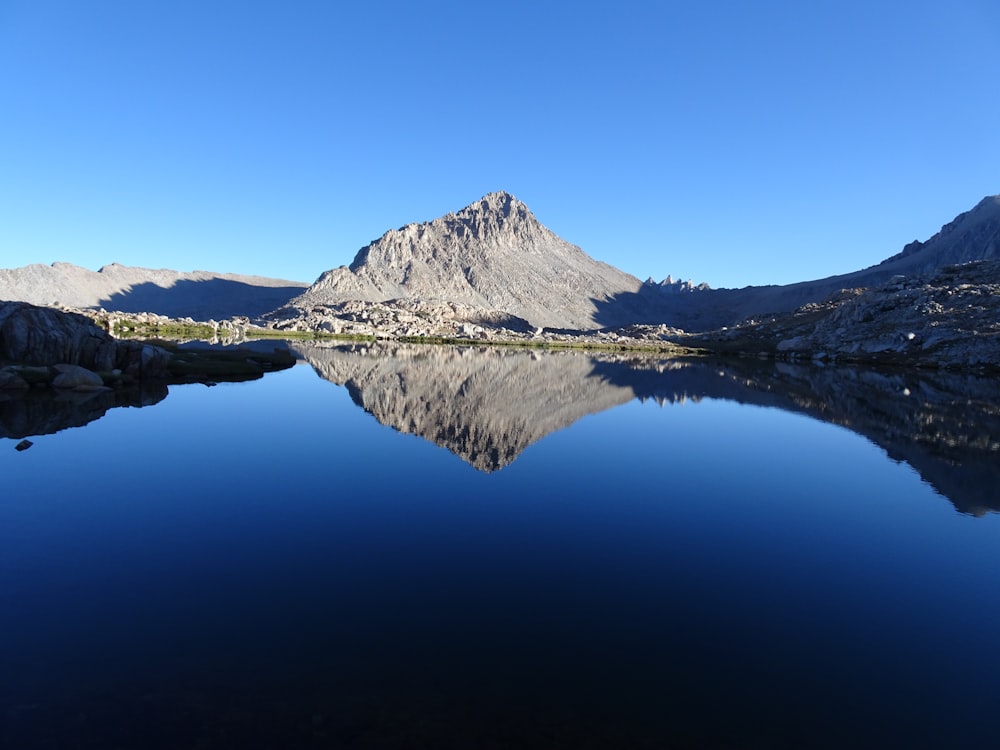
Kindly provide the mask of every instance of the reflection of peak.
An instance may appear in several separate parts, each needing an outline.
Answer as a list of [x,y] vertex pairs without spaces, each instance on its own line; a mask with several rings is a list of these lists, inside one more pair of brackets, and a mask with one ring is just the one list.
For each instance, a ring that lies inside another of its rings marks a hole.
[[656,401],[662,405],[718,399],[783,409],[849,428],[882,448],[894,460],[906,462],[961,512],[975,514],[1000,510],[1000,447],[993,436],[1000,434],[1000,385],[993,379],[939,372],[904,372],[767,363],[736,359],[722,363],[709,360],[674,360],[635,355],[473,348],[302,344],[294,346],[324,379],[346,386],[353,400],[383,424],[422,437],[448,449],[482,471],[495,471],[513,462],[529,445],[585,416],[622,404],[633,398]]
[[519,350],[484,350],[444,347],[368,346],[332,346],[296,344],[295,348],[323,378],[347,387],[353,400],[382,423],[405,433],[418,435],[453,452],[481,471],[494,471],[509,465],[531,444],[587,415],[625,403],[633,397],[632,390],[590,377],[594,364],[589,357],[575,353],[548,353]]

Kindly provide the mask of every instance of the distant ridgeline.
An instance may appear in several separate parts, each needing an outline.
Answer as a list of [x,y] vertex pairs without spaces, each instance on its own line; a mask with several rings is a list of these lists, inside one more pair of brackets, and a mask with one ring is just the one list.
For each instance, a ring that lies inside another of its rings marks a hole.
[[190,317],[196,320],[226,319],[236,316],[257,317],[284,304],[307,287],[305,283],[236,274],[224,274],[201,271],[185,272],[124,266],[116,263],[105,266],[96,272],[70,264],[57,262],[50,265],[35,264],[14,269],[0,269],[0,300],[22,301],[37,305],[78,309],[103,309],[134,313],[150,312],[172,317]]

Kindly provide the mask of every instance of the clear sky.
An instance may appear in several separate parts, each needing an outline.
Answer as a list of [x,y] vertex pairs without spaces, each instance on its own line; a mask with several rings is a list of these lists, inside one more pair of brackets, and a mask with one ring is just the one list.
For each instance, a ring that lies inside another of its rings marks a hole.
[[323,270],[350,262],[357,250],[389,229],[455,211],[493,190],[507,190],[525,202],[546,226],[593,256],[643,278],[672,275],[720,287],[805,280],[872,266],[914,239],[924,239],[987,195],[1000,193],[1000,4],[996,0],[619,2],[353,2],[272,0],[0,0],[0,267],[66,261],[94,269],[111,262],[158,268],[250,273],[312,282]]

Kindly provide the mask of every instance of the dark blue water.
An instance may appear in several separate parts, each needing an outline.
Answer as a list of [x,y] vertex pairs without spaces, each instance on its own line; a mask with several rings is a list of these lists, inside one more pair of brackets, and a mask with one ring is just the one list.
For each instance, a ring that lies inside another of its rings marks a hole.
[[[966,470],[947,442],[927,448],[930,475],[939,459],[951,466],[953,486],[971,486],[972,513],[906,462],[886,457],[898,445],[922,445],[922,435],[866,435],[795,411],[708,395],[723,376],[706,367],[680,381],[647,372],[627,386],[617,364],[583,361],[589,397],[608,399],[589,409],[572,390],[580,358],[560,383],[531,381],[530,354],[510,374],[528,406],[495,391],[496,411],[465,422],[465,402],[445,402],[421,383],[450,383],[447,368],[420,380],[410,361],[387,380],[350,371],[325,381],[306,364],[249,384],[172,386],[168,397],[150,408],[117,408],[84,427],[33,437],[33,447],[17,453],[14,438],[0,440],[0,745],[11,748],[996,747],[1000,698],[1000,516],[982,501],[998,495],[990,480],[990,436]],[[454,377],[455,398],[473,398],[490,361]],[[522,419],[551,420],[527,446],[509,448]],[[465,458],[427,438],[435,430],[439,444],[474,444]],[[558,420],[540,412],[563,399]],[[475,457],[514,454],[507,464]]]

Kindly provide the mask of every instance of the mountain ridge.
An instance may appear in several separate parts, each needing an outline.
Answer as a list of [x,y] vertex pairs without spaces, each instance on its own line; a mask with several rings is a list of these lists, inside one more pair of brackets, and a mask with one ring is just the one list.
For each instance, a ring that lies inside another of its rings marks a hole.
[[[388,232],[359,251],[350,265],[325,271],[309,289],[291,302],[284,314],[354,301],[382,303],[398,300],[446,300],[522,317],[536,326],[575,330],[614,328],[634,324],[665,324],[687,330],[702,331],[732,325],[754,316],[789,312],[806,304],[817,303],[842,289],[867,287],[887,283],[893,276],[925,273],[950,264],[1000,257],[1000,196],[987,196],[924,242],[914,242],[875,265],[844,274],[782,285],[747,286],[741,289],[711,289],[704,285],[646,282],[588,256],[581,249],[562,240],[541,224],[524,204],[503,190],[488,195],[458,211],[428,222],[409,224]],[[582,276],[562,284],[567,267],[583,269]]]
[[680,296],[682,305],[672,302],[665,322],[690,330],[706,330],[735,324],[748,318],[790,312],[804,305],[822,302],[831,295],[845,289],[869,288],[886,284],[896,276],[915,276],[931,273],[947,266],[982,260],[1000,259],[1000,195],[983,197],[972,209],[957,216],[926,241],[910,242],[899,252],[871,266],[843,274],[782,285],[749,286],[738,289],[710,289]]
[[[879,265],[899,263],[907,258],[918,263],[926,257],[932,257],[936,251],[938,255],[932,259],[933,266],[919,267],[919,271],[928,271],[943,264],[996,259],[1000,259],[1000,195],[986,196],[970,210],[962,213],[946,224],[934,235],[926,241],[915,240],[907,245],[898,253],[882,261]],[[943,247],[948,240],[952,241],[952,247]],[[945,258],[942,254],[950,256]]]
[[201,271],[181,272],[168,269],[152,269],[109,263],[94,271],[73,264],[57,261],[50,265],[34,264],[13,269],[0,269],[0,300],[20,301],[43,306],[82,309],[102,308],[124,312],[150,312],[175,317],[190,317],[198,319],[225,319],[240,315],[255,318],[282,305],[307,287],[306,283],[250,275]]
[[411,223],[389,231],[356,252],[350,265],[326,270],[311,284],[255,276],[138,268],[112,263],[95,272],[62,262],[0,270],[0,299],[83,309],[103,308],[127,313],[146,312],[205,320],[244,316],[255,319],[269,318],[274,326],[339,331],[343,316],[366,319],[365,305],[407,305],[410,315],[433,321],[446,304],[454,309],[446,315],[470,323],[519,329],[544,328],[572,333],[640,324],[666,325],[691,332],[708,331],[821,302],[841,290],[883,286],[895,276],[914,276],[959,263],[1000,258],[1000,195],[985,197],[925,241],[915,241],[875,265],[849,273],[783,285],[748,286],[741,289],[713,289],[686,283],[645,281],[591,257],[544,226],[522,202],[506,191],[495,191],[454,212],[426,222]]

